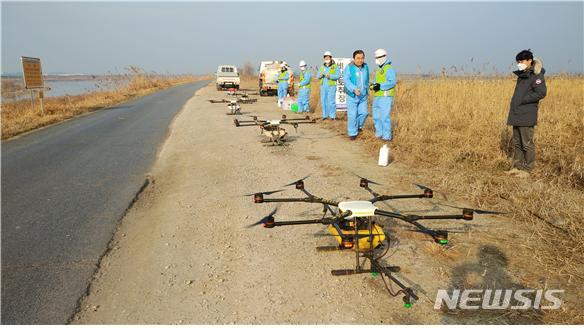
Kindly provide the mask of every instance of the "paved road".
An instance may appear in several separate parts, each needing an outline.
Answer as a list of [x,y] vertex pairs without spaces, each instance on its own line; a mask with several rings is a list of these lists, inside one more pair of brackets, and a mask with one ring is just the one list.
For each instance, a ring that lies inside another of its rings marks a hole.
[[101,256],[105,251],[119,220],[145,181],[145,175],[153,164],[158,148],[165,139],[170,122],[190,97],[208,82],[199,82],[161,91],[128,103],[100,111],[2,143],[1,194],[2,198],[1,235],[1,308],[1,324],[65,324],[73,313],[78,300],[85,292]]

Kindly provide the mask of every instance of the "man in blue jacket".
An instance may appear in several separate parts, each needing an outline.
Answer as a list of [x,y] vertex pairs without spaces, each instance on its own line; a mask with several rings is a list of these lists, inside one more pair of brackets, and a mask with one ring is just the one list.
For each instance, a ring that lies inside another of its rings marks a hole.
[[374,92],[374,99],[372,109],[372,113],[376,137],[388,141],[392,141],[392,133],[390,115],[394,97],[395,96],[396,76],[396,72],[392,65],[387,55],[387,51],[383,49],[379,49],[374,52],[375,57],[375,61],[378,66],[375,77],[375,83],[371,85],[371,88]]
[[353,61],[345,68],[343,73],[344,87],[347,96],[347,115],[348,121],[347,126],[349,139],[354,141],[362,129],[368,115],[368,97],[369,75],[369,70],[368,66],[364,61],[364,54],[363,50],[356,50],[353,54]]
[[545,70],[542,66],[542,60],[533,57],[533,53],[529,50],[523,50],[516,55],[516,58],[518,70],[514,71],[517,76],[517,80],[515,90],[511,100],[507,123],[513,127],[513,147],[514,145],[513,168],[506,173],[525,178],[529,176],[529,172],[535,167],[535,145],[533,140],[534,134],[534,128],[537,123],[539,101],[546,96],[547,90],[544,77]]

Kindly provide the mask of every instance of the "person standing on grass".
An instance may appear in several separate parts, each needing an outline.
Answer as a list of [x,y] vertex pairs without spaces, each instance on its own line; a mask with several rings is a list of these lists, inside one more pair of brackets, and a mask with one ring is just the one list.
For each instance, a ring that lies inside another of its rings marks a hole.
[[369,70],[368,66],[364,61],[365,56],[363,50],[357,50],[353,52],[353,61],[345,68],[343,73],[344,87],[347,96],[347,125],[348,135],[350,140],[355,140],[357,136],[362,129],[368,115],[368,97],[369,75]]
[[530,50],[523,50],[516,55],[516,59],[518,70],[514,71],[517,76],[517,80],[514,93],[512,97],[507,122],[513,129],[513,141],[514,153],[512,163],[513,168],[505,173],[515,175],[521,177],[528,177],[535,165],[535,157],[534,128],[537,123],[539,101],[546,96],[547,90],[544,77],[545,70],[540,59],[534,59],[533,54]]
[[318,76],[321,85],[320,90],[320,94],[322,110],[322,119],[325,120],[329,119],[336,120],[336,105],[335,101],[336,93],[336,82],[340,77],[340,70],[332,58],[332,54],[330,51],[326,51],[323,55],[324,63],[319,69]]
[[307,65],[305,61],[301,60],[299,64],[300,70],[299,79],[298,102],[299,107],[297,112],[309,112],[310,93],[310,89],[311,85],[310,82],[311,78],[311,74],[307,69]]
[[396,72],[392,65],[392,64],[387,55],[387,51],[383,49],[379,49],[374,52],[375,58],[375,63],[379,66],[375,75],[375,83],[371,84],[371,89],[374,93],[374,97],[372,109],[372,114],[375,130],[376,137],[388,141],[392,141],[392,132],[390,116],[394,97],[395,96],[396,76]]
[[281,66],[281,71],[278,78],[278,87],[277,91],[278,101],[278,107],[282,107],[282,102],[283,104],[284,99],[288,93],[288,88],[289,74],[287,70],[287,65],[284,61]]

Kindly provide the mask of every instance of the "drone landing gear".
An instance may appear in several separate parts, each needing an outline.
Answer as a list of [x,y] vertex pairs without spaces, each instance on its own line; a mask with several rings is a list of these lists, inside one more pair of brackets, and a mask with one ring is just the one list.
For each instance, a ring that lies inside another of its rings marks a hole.
[[343,269],[331,270],[331,274],[335,276],[341,276],[348,275],[361,274],[370,273],[375,276],[381,271],[394,272],[398,272],[401,270],[399,266],[388,266],[382,267],[380,266],[379,268],[375,269],[358,269],[360,270],[352,269]]
[[[343,242],[336,249],[350,249],[355,251],[356,257],[355,269],[342,269],[332,270],[331,274],[335,276],[342,276],[358,274],[369,273],[374,277],[380,275],[390,295],[395,297],[401,292],[404,296],[402,299],[406,308],[410,308],[418,298],[411,288],[407,287],[398,279],[392,274],[400,271],[400,266],[386,266],[381,264],[379,260],[384,254],[376,258],[374,254],[375,249],[386,239],[381,237],[382,232],[381,228],[374,223],[371,216],[366,217],[354,217],[352,221],[348,220],[344,221],[339,232],[339,237],[341,237]],[[401,289],[396,292],[392,290],[384,278],[386,277]],[[369,260],[370,266],[367,270],[361,263],[362,258]],[[389,241],[386,246],[389,247]]]
[[336,246],[333,245],[329,246],[320,246],[316,247],[316,250],[320,252],[327,252],[342,251],[351,250],[351,248],[345,248],[341,246]]

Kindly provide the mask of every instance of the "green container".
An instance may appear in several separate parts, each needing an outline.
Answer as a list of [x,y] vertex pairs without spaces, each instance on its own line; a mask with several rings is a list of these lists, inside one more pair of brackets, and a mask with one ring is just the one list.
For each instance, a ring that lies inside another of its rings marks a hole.
[[291,106],[291,111],[295,113],[299,112],[298,111],[298,105],[297,103],[293,103]]

